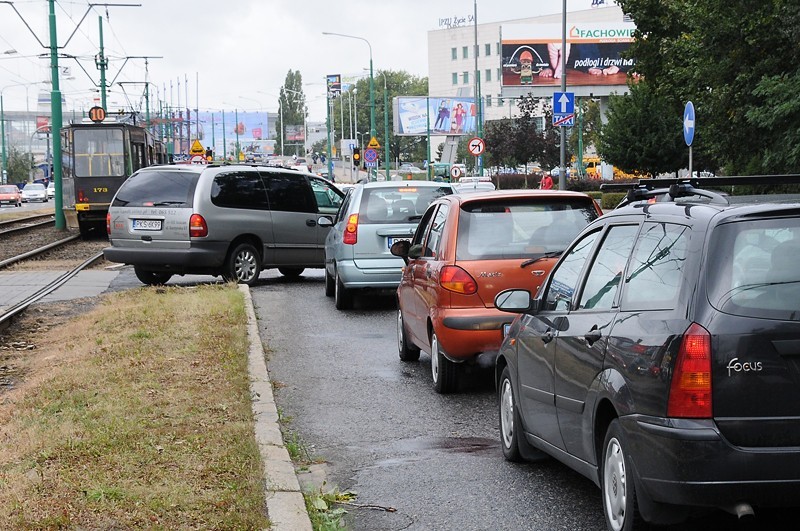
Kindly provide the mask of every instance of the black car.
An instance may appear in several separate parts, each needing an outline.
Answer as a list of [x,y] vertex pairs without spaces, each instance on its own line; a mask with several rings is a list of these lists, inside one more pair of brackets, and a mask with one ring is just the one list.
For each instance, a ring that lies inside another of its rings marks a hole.
[[519,313],[502,345],[496,363],[502,448],[506,459],[513,461],[551,455],[600,485],[607,526],[614,531],[635,529],[644,522],[673,524],[705,508],[720,508],[741,516],[757,513],[759,508],[800,506],[800,289],[800,202],[733,204],[734,199],[683,183],[662,190],[635,190],[624,205],[593,222],[573,241],[534,298],[527,290],[507,290],[496,295],[496,308]]

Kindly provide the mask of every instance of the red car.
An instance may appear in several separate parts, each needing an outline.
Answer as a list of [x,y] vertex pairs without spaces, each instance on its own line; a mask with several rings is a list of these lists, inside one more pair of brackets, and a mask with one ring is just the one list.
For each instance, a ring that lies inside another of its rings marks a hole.
[[580,231],[603,213],[596,202],[586,194],[551,190],[508,190],[445,196],[432,203],[423,216],[412,240],[392,245],[392,253],[407,260],[399,287],[397,322],[399,355],[402,361],[418,361],[421,349],[430,353],[434,387],[439,394],[456,391],[462,365],[485,359],[484,365],[492,364],[513,316],[494,307],[494,297],[502,290],[517,287],[536,292],[562,253]]
[[17,207],[22,207],[22,198],[20,190],[16,185],[0,185],[0,207],[7,204]]

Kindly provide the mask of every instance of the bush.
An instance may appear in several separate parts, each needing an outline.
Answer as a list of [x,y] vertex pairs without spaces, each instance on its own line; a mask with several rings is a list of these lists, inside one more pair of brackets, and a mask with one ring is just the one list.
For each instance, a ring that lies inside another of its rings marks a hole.
[[615,208],[625,197],[627,193],[620,192],[602,193],[601,206],[602,210],[610,210]]

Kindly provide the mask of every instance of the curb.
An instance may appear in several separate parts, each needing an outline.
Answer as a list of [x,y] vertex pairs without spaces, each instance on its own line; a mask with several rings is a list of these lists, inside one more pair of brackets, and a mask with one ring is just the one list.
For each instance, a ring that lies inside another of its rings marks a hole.
[[249,287],[245,285],[239,285],[239,289],[244,296],[247,315],[247,325],[249,345],[248,360],[248,368],[252,401],[252,409],[255,421],[254,430],[262,461],[265,480],[264,484],[267,510],[272,530],[301,531],[311,531],[312,527],[292,461],[283,443],[271,382],[266,366],[265,355],[258,328],[255,312]]

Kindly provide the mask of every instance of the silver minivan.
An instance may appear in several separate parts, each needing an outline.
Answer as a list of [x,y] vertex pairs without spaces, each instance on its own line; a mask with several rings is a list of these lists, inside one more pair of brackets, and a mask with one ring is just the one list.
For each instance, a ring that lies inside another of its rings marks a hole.
[[263,269],[276,268],[285,276],[298,276],[307,268],[324,267],[324,242],[343,197],[342,192],[329,182],[314,175],[290,170],[251,165],[171,165],[144,168],[133,174],[120,188],[112,201],[107,218],[107,229],[111,246],[103,250],[108,261],[133,265],[137,278],[145,284],[164,284],[175,274],[203,274],[220,275],[229,280],[253,285]]
[[407,181],[371,182],[358,184],[348,193],[325,243],[325,295],[335,298],[335,307],[340,310],[349,309],[352,305],[354,292],[358,290],[396,290],[400,282],[404,261],[390,253],[391,245],[397,241],[411,239],[423,214],[431,202],[439,197],[455,193],[450,183],[405,180]]

